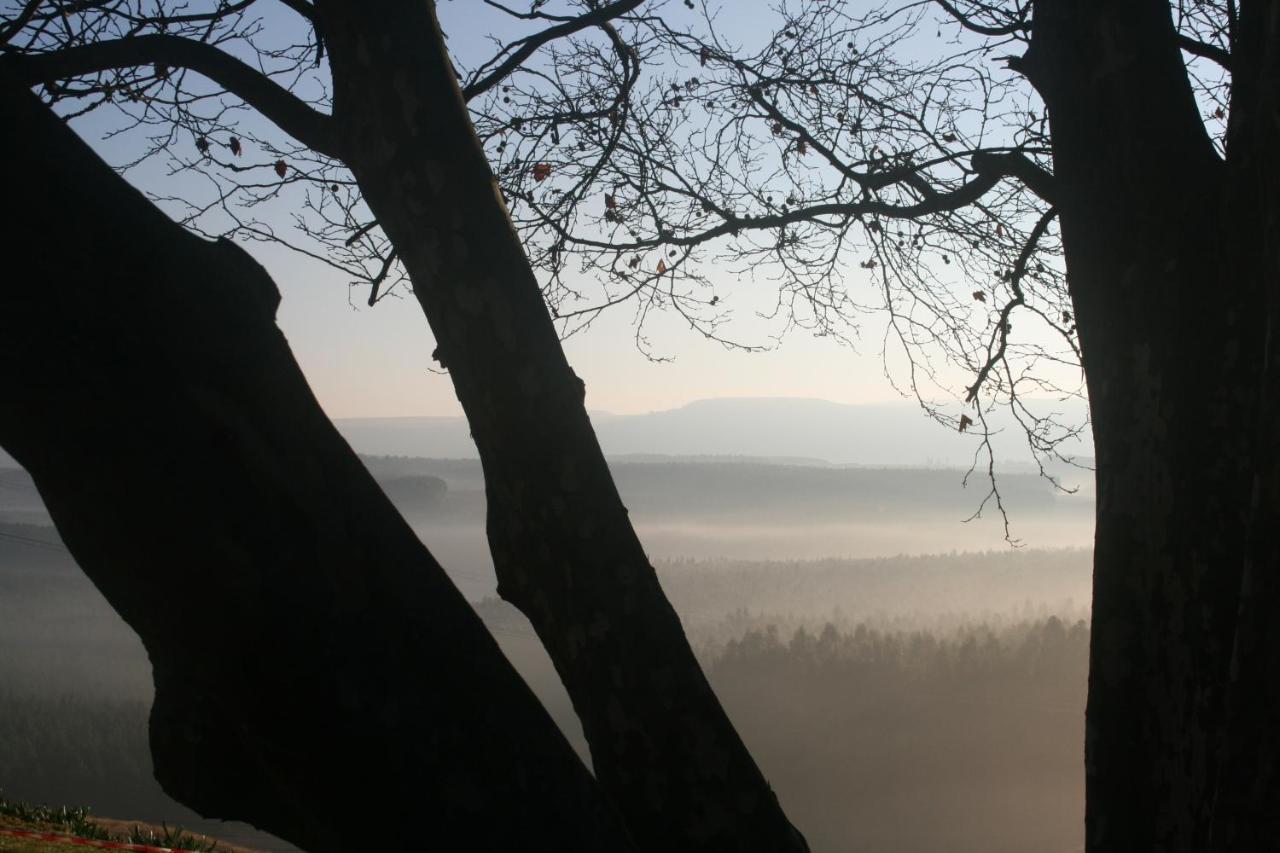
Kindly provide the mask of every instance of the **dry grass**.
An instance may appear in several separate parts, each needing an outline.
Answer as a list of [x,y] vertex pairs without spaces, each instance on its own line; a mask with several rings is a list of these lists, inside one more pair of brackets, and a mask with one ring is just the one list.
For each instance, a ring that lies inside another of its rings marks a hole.
[[[151,844],[163,848],[166,831],[163,826],[142,822],[90,816],[84,821],[116,841]],[[0,853],[83,853],[94,848],[89,846],[0,835]],[[25,820],[11,814],[0,814],[0,828],[18,829],[30,831],[66,835],[72,834],[66,826],[37,820]],[[261,853],[254,849],[231,844],[206,835],[183,831],[184,840],[199,842],[196,846],[206,850],[211,847],[218,853]],[[140,835],[154,837],[154,841],[138,840]]]

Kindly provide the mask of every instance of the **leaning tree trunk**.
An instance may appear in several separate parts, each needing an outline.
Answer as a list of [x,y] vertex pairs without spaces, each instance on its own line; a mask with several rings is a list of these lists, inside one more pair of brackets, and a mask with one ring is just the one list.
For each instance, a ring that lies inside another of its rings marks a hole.
[[[1267,298],[1275,293],[1276,193],[1246,210],[1237,209],[1238,191],[1259,177],[1230,173],[1206,134],[1178,48],[1168,0],[1036,0],[1032,44],[1021,65],[1049,106],[1064,249],[1088,384],[1097,457],[1097,505],[1092,637],[1086,739],[1088,851],[1199,851],[1208,849],[1218,779],[1234,780],[1237,768],[1223,760],[1224,733],[1236,725],[1226,701],[1244,568],[1250,555],[1248,532],[1270,537],[1251,564],[1270,580],[1268,590],[1250,604],[1258,614],[1275,612],[1275,481],[1255,476],[1261,452],[1273,453],[1274,436],[1260,432]],[[1273,679],[1258,670],[1240,684],[1240,696],[1253,696]],[[1271,501],[1268,509],[1254,505],[1256,487]],[[1247,221],[1263,212],[1265,224]],[[1275,767],[1275,750],[1263,759]]]
[[488,504],[488,535],[502,596],[525,612],[546,647],[582,721],[597,778],[618,806],[638,844],[650,850],[801,850],[805,847],[714,696],[622,506],[585,409],[583,384],[571,370],[463,103],[431,3],[389,0],[357,4],[326,1],[317,4],[326,32],[334,83],[334,117],[342,135],[340,147],[368,203],[407,269],[467,416],[483,466]]
[[[0,443],[30,471],[69,550],[109,601],[139,634],[151,659],[156,689],[150,733],[156,775],[167,792],[206,816],[246,820],[312,851],[417,850],[439,842],[454,850],[631,850],[618,818],[587,771],[441,569],[401,519],[321,412],[273,319],[278,296],[266,272],[230,242],[207,243],[183,231],[124,182],[30,93],[0,76],[0,157],[10,165],[9,197],[19,211],[0,233],[11,272],[0,288]],[[15,275],[18,259],[29,260],[31,273]]]

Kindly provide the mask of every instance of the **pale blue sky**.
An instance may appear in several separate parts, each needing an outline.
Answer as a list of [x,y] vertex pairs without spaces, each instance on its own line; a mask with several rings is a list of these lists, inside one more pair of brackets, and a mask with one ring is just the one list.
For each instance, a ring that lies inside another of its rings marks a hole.
[[[655,365],[635,347],[631,310],[626,305],[600,319],[589,331],[566,342],[567,355],[587,386],[587,404],[592,409],[629,413],[671,408],[699,398],[727,396],[788,396],[819,397],[840,402],[885,401],[898,398],[882,375],[877,331],[869,331],[865,357],[831,341],[815,339],[801,331],[773,352],[760,353],[733,352],[662,320],[650,328],[649,338],[660,353],[675,360]],[[434,344],[422,315],[413,299],[387,300],[368,310],[357,297],[350,306],[344,281],[319,265],[273,254],[266,260],[286,295],[279,318],[319,398],[332,416],[452,414],[461,412],[447,377],[427,371]],[[502,23],[500,17],[486,16],[476,0],[451,0],[438,6],[453,51],[487,56],[486,34]],[[740,0],[733,7],[735,21],[743,24],[768,15],[766,3]],[[760,309],[768,306],[769,293],[761,293]],[[750,313],[749,303],[743,298],[740,313]]]
[[[899,399],[882,375],[877,336],[870,335],[868,355],[860,355],[831,341],[797,333],[775,351],[760,353],[729,351],[694,334],[677,331],[651,336],[674,361],[655,365],[636,350],[630,312],[624,306],[565,344],[571,363],[586,383],[588,407],[625,414],[671,408],[695,399],[728,396],[786,396],[817,397],[840,402],[878,402]],[[262,246],[250,246],[272,273],[284,294],[278,319],[320,401],[332,417],[434,415],[461,413],[447,376],[428,371],[434,343],[418,305],[410,298],[385,300],[370,310],[357,297],[349,301],[346,284],[338,273],[278,250],[264,251]]]
[[[635,347],[631,308],[624,305],[599,319],[592,328],[566,342],[569,359],[586,383],[588,407],[625,414],[670,408],[704,397],[779,396],[814,397],[847,403],[901,400],[884,376],[879,350],[885,318],[873,315],[863,319],[860,352],[797,329],[774,351],[757,353],[727,350],[667,318],[651,322],[645,330],[654,351],[673,360],[654,364]],[[342,273],[276,246],[252,243],[246,247],[265,264],[284,295],[278,319],[322,405],[332,417],[446,415],[461,413],[448,378],[430,370],[434,344],[422,313],[411,297],[385,300],[372,309],[363,305],[364,292],[350,293]],[[483,37],[494,25],[477,0],[450,0],[439,5],[452,50],[474,56],[489,54]],[[775,292],[763,282],[730,289],[723,304],[737,317],[730,333],[756,344],[767,340],[753,314],[770,308]],[[725,18],[742,35],[765,31],[768,5],[760,0],[739,0],[723,7],[733,12]],[[145,189],[163,195],[183,194],[185,177],[168,175],[163,163],[153,163],[130,176]],[[120,163],[132,154],[127,140],[103,141],[103,119],[91,118],[78,129],[113,162]],[[870,303],[864,270],[850,268],[846,285]],[[298,26],[291,12],[275,10],[268,16],[270,26]],[[289,210],[283,207],[266,218],[283,223]],[[669,3],[667,8],[682,15],[682,3]],[[967,377],[955,375],[957,390]]]

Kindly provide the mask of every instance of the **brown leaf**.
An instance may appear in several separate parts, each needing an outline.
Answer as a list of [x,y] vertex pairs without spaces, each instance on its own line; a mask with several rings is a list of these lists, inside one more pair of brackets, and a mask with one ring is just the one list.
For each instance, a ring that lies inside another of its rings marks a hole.
[[705,46],[701,48],[699,56],[701,66],[705,66],[711,57],[710,49]]
[[532,174],[536,182],[541,182],[550,177],[552,169],[549,163],[536,163],[532,169]]
[[605,196],[605,206],[607,210],[612,210],[616,209],[616,200],[614,195],[606,193]]
[[959,432],[965,432],[968,427],[972,426],[974,422],[969,416],[962,414],[959,421]]
[[287,165],[283,159],[275,161],[274,169],[278,177],[282,179],[286,176],[287,170]]
[[978,290],[973,292],[972,296],[975,301],[986,302],[986,297],[984,291]]
[[240,140],[236,137],[232,136],[229,140],[229,147],[233,155],[238,156],[240,155],[242,150]]
[[664,259],[659,259],[656,269],[657,270],[657,274],[662,275],[667,271],[667,267]]

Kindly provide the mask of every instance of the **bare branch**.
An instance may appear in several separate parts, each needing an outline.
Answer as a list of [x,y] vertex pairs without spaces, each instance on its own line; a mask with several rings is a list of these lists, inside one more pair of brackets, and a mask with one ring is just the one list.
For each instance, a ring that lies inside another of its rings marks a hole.
[[971,16],[966,14],[947,0],[933,0],[940,6],[954,19],[966,29],[977,34],[994,37],[1000,37],[1020,34],[1030,29],[1030,24],[1026,17],[1026,7],[1020,8],[1015,18],[1007,24],[999,26],[984,25]]
[[463,90],[464,99],[469,101],[487,91],[522,65],[531,55],[548,42],[571,35],[584,29],[606,23],[639,7],[645,0],[617,0],[617,1],[547,29],[507,46],[507,50],[514,49],[500,65],[482,78],[465,86]]
[[967,207],[975,202],[995,186],[1006,175],[993,172],[979,175],[951,192],[937,193],[915,204],[901,205],[875,199],[845,203],[837,202],[800,207],[778,214],[739,217],[725,211],[724,222],[704,230],[658,236],[625,242],[595,240],[575,236],[563,230],[560,235],[567,241],[578,245],[628,252],[663,245],[682,246],[695,245],[746,230],[770,230],[801,223],[820,221],[822,217],[835,216],[845,219],[869,216],[908,220]]
[[1025,304],[1025,296],[1021,283],[1027,271],[1027,265],[1039,242],[1045,233],[1050,223],[1057,214],[1056,209],[1050,208],[1039,219],[1028,237],[1009,277],[1009,282],[1014,296],[1002,309],[993,334],[998,343],[980,370],[976,379],[966,393],[966,402],[973,402],[992,369],[1004,360],[1007,349],[1011,314],[1014,309]]
[[1178,44],[1181,50],[1196,56],[1211,60],[1230,72],[1233,66],[1232,54],[1225,49],[1199,40],[1183,34],[1178,35]]
[[243,100],[303,145],[328,156],[341,157],[337,135],[328,116],[319,112],[270,78],[216,47],[186,38],[157,34],[149,34],[130,38],[104,41],[35,54],[9,54],[1,58],[28,86],[121,68],[152,64],[185,68],[203,75]]
[[325,37],[321,17],[317,14],[313,4],[304,0],[279,0],[286,6],[304,18],[311,24],[316,40],[316,63],[318,67],[323,60],[325,51]]
[[996,175],[1017,178],[1034,193],[1049,204],[1054,204],[1056,198],[1054,177],[1022,154],[1018,152],[997,153],[991,152],[976,152],[972,159],[973,169],[980,175]]
[[28,0],[27,4],[17,16],[0,30],[0,44],[6,44],[25,27],[30,23],[39,7],[45,0]]

